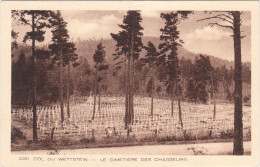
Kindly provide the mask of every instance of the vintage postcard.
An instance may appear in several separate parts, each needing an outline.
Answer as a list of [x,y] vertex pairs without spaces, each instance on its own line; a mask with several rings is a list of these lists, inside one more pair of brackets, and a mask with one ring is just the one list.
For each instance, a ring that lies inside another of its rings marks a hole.
[[259,166],[259,84],[259,59],[259,2],[249,1],[178,2],[162,1],[74,1],[36,1],[6,1],[1,3],[1,167],[26,166],[146,166],[195,166],[199,165],[234,166]]

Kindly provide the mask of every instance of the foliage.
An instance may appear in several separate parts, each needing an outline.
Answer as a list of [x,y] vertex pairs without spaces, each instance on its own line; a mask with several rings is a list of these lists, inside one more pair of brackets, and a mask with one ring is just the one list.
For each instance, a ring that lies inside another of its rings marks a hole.
[[221,132],[219,137],[223,139],[233,138],[234,136],[234,131],[232,130],[226,130],[228,131],[223,131]]
[[[191,100],[196,102],[199,101],[206,103],[208,99],[208,92],[212,91],[211,90],[210,88],[212,85],[212,80],[214,69],[211,65],[209,58],[210,57],[208,57],[201,55],[200,55],[199,59],[198,57],[196,58],[193,70],[193,78],[189,80],[188,84],[188,88],[187,91],[188,91],[187,95]],[[215,78],[215,82],[216,84],[216,80]]]
[[91,139],[86,138],[82,138],[81,140],[80,138],[80,143],[84,144],[95,143],[95,138],[89,138]]
[[[44,35],[45,33],[44,28],[50,28],[51,26],[49,22],[52,17],[54,14],[54,12],[49,10],[21,10],[20,13],[20,22],[25,25],[29,25],[30,27],[34,26],[34,30],[31,31],[26,33],[26,34],[24,37],[23,42],[34,39],[39,42],[43,42],[45,38]],[[33,21],[26,18],[29,16],[34,20],[34,25],[31,24],[30,21]]]
[[[107,74],[101,71],[105,71],[108,70],[109,66],[106,61],[106,53],[104,49],[105,47],[101,44],[103,43],[99,43],[97,46],[97,48],[93,56],[94,62],[96,63],[94,67],[96,70],[96,74],[94,74],[98,76],[96,76],[96,80],[99,84],[105,77],[106,75]],[[106,89],[105,82],[102,83],[104,84],[100,87]]]
[[79,66],[72,70],[71,75],[72,73],[72,79],[75,85],[74,89],[76,89],[72,92],[74,92],[80,96],[88,96],[90,93],[93,83],[93,79],[94,81],[92,74],[91,68],[89,64],[87,59],[85,58],[80,57],[79,60],[81,62]]
[[18,140],[25,140],[26,138],[26,137],[22,131],[18,128],[14,127],[12,127],[11,132],[11,143],[13,143],[17,141]]
[[[31,89],[32,85],[31,81],[33,76],[32,75],[31,70],[32,72],[32,62],[31,57],[26,57],[25,53],[21,53],[21,55],[19,55],[18,60],[13,62],[12,65],[12,104],[19,105],[27,105],[27,106],[31,104],[31,94],[32,90]],[[36,79],[37,93],[38,95],[37,100],[37,104],[43,104],[57,101],[58,99],[57,90],[58,86],[57,79],[57,73],[49,70],[48,66],[49,68],[50,63],[48,59],[42,59],[38,58],[35,65],[36,69]],[[38,54],[35,56],[39,57]]]
[[178,46],[181,46],[182,40],[179,39],[179,35],[180,33],[177,29],[177,25],[179,22],[178,17],[178,13],[171,12],[169,13],[161,13],[161,17],[164,21],[165,19],[165,27],[159,30],[163,33],[162,34],[159,39],[163,42],[159,45],[160,52],[160,56],[158,59],[158,61],[161,67],[160,72],[161,70],[161,81],[165,82],[166,87],[167,86],[166,90],[168,94],[172,96],[175,94],[175,95],[179,95],[178,91],[177,85],[180,80],[180,73],[178,56],[177,49],[178,51]]
[[51,50],[51,54],[54,55],[53,59],[53,63],[60,63],[58,64],[62,63],[58,61],[61,59],[58,57],[62,56],[63,67],[64,66],[71,62],[72,62],[74,67],[75,67],[79,64],[75,61],[78,59],[78,55],[74,53],[76,52],[75,44],[71,42],[68,42],[69,38],[69,36],[67,28],[67,22],[64,21],[59,10],[57,13],[53,15],[53,17],[50,21],[52,28],[53,26],[52,35],[53,33],[52,40],[52,44],[49,45],[49,49]]

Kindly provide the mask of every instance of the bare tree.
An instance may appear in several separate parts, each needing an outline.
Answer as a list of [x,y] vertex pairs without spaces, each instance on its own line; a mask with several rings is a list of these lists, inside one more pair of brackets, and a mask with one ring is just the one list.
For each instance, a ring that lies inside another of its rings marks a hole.
[[215,15],[210,17],[204,18],[197,21],[210,20],[219,20],[224,21],[222,22],[227,24],[222,24],[218,22],[213,22],[208,24],[211,26],[217,26],[229,29],[231,29],[233,33],[232,38],[233,36],[234,44],[234,50],[235,68],[235,72],[234,76],[235,80],[234,103],[235,107],[234,108],[234,135],[233,154],[236,155],[243,155],[244,150],[243,149],[243,122],[242,117],[243,119],[242,106],[242,73],[241,52],[241,39],[245,36],[241,36],[241,32],[240,28],[242,23],[241,16],[244,13],[240,11],[213,11],[215,12],[210,12],[210,14],[214,13]]

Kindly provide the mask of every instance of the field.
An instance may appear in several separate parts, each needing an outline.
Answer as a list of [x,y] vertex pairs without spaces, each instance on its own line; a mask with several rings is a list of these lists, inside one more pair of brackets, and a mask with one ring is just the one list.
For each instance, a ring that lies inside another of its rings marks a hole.
[[[70,106],[70,118],[67,117],[66,105],[64,109],[65,120],[63,124],[61,124],[60,117],[60,109],[59,105],[47,106],[41,106],[37,108],[38,124],[37,123],[39,139],[45,139],[51,137],[52,130],[54,130],[54,139],[65,138],[78,140],[95,138],[96,141],[108,140],[113,139],[134,137],[137,140],[142,141],[146,141],[150,138],[169,138],[166,140],[194,140],[208,138],[232,138],[233,134],[234,105],[225,103],[216,105],[216,118],[213,120],[213,105],[199,104],[190,103],[186,102],[182,102],[181,107],[182,111],[183,127],[180,124],[179,119],[177,102],[174,103],[174,112],[172,116],[171,111],[171,100],[154,98],[154,115],[152,117],[150,113],[150,103],[151,99],[147,97],[142,97],[136,96],[134,99],[134,113],[135,111],[134,123],[130,127],[129,133],[128,135],[124,125],[124,114],[125,110],[124,101],[124,97],[101,97],[101,107],[99,112],[97,105],[96,110],[95,119],[91,120],[93,112],[93,97],[88,97],[84,103],[72,103]],[[30,108],[19,108],[16,106],[12,106],[12,125],[20,128],[26,135],[27,139],[32,140],[32,113]],[[243,117],[244,135],[249,136],[251,135],[251,107],[247,106],[243,106]]]

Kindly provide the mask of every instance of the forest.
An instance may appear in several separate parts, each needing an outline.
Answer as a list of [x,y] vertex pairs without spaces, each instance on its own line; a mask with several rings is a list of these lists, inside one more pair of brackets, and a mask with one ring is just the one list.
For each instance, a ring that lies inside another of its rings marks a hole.
[[[99,43],[103,43],[105,54],[105,58],[109,68],[102,73],[103,79],[102,84],[102,96],[109,95],[115,96],[124,94],[124,81],[125,71],[121,70],[115,75],[117,60],[113,60],[113,54],[115,50],[115,41],[111,39],[99,40],[82,40],[78,39],[75,43],[77,58],[77,66],[70,68],[71,72],[68,81],[67,67],[63,68],[64,87],[69,83],[69,91],[71,96],[78,100],[83,96],[93,95],[95,86],[95,71],[93,55]],[[192,101],[196,100],[192,96],[193,93],[191,88],[192,80],[200,75],[199,73],[195,74],[194,68],[199,68],[199,60],[204,61],[201,65],[213,71],[204,74],[205,79],[201,78],[201,81],[207,80],[206,89],[198,92],[206,91],[206,95],[195,101],[205,103],[208,98],[209,87],[211,86],[211,73],[213,74],[215,94],[217,100],[224,102],[232,102],[232,95],[234,91],[234,62],[218,58],[208,55],[193,54],[182,47],[178,47],[178,52],[180,71],[182,90],[182,99],[188,101]],[[19,84],[12,84],[12,105],[30,105],[31,92],[30,82],[25,81],[30,81],[31,69],[31,46],[20,43],[18,48],[13,50],[12,67],[12,81]],[[53,57],[49,54],[47,58],[41,59],[37,59],[38,72],[39,76],[38,83],[39,98],[38,103],[48,105],[46,104],[58,103],[60,98],[59,93],[59,74],[58,65],[51,67]],[[135,94],[141,94],[145,96],[149,96],[147,89],[149,80],[154,72],[152,68],[141,60],[143,58],[145,58],[148,53],[144,46],[140,54],[140,58],[135,63]],[[243,65],[243,98],[245,103],[250,105],[249,101],[251,96],[251,63],[245,62]],[[154,96],[161,97],[170,97],[163,83],[159,78],[160,73],[154,78],[157,91],[154,92]],[[147,46],[149,41],[157,49],[160,41],[159,38],[149,37],[143,37],[142,40]],[[48,46],[44,45],[37,48],[48,50]],[[65,99],[68,90],[64,89],[63,95]],[[208,63],[210,67],[206,67]]]

